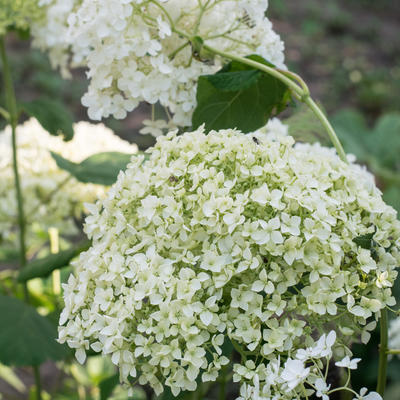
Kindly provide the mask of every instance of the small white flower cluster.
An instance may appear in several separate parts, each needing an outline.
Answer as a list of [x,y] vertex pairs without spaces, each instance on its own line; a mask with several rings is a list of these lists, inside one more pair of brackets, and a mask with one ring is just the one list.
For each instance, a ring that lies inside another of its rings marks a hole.
[[[88,107],[89,117],[96,120],[112,115],[117,118],[123,118],[143,101],[153,104],[159,102],[174,114],[173,119],[175,125],[190,126],[192,113],[196,104],[196,85],[200,75],[215,73],[220,67],[220,60],[199,60],[194,57],[190,42],[176,31],[182,32],[188,37],[199,36],[208,44],[222,51],[228,51],[241,56],[257,53],[279,67],[284,67],[283,44],[279,37],[272,29],[272,23],[264,16],[268,5],[267,0],[258,1],[248,0],[99,0],[68,0],[64,6],[64,0],[58,0],[52,8],[55,13],[74,10],[69,17],[69,33],[63,40],[80,47],[78,51],[80,56],[87,53],[88,76],[91,80],[88,91],[83,98],[83,104]],[[40,36],[43,42],[54,40],[53,34],[46,36],[46,27]],[[47,29],[56,30],[59,25],[56,19]],[[79,4],[75,8],[72,3]]]
[[397,350],[400,350],[400,317],[397,318],[391,321],[389,331],[389,348]]
[[39,0],[38,5],[43,11],[43,16],[31,21],[32,45],[37,48],[48,53],[53,68],[59,68],[63,77],[70,77],[70,67],[84,65],[84,60],[88,52],[87,46],[83,45],[78,41],[71,41],[68,37],[68,17],[78,6],[83,1],[79,0]]
[[341,390],[350,392],[356,396],[353,400],[382,400],[381,396],[375,392],[367,394],[367,388],[362,388],[359,395],[349,387],[351,370],[357,369],[359,358],[352,359],[348,356],[336,362],[335,366],[347,369],[348,378],[346,386],[340,387],[333,387],[327,380],[333,354],[333,349],[336,339],[336,331],[332,331],[327,334],[323,334],[316,343],[305,349],[298,349],[293,359],[289,357],[282,363],[280,357],[269,359],[266,365],[263,361],[257,365],[251,360],[246,361],[244,365],[234,364],[234,369],[233,382],[241,382],[240,395],[237,400],[290,400],[302,398],[308,398],[313,395],[324,400],[329,400],[331,393]]
[[[70,142],[65,142],[59,137],[53,136],[46,132],[35,119],[31,119],[17,128],[18,159],[28,230],[28,243],[32,243],[37,237],[37,232],[45,231],[50,227],[57,227],[62,234],[76,233],[76,229],[72,218],[81,216],[84,202],[92,202],[104,196],[107,189],[100,185],[87,184],[79,183],[66,172],[58,168],[49,151],[53,151],[74,162],[79,162],[92,155],[100,152],[113,151],[128,153],[134,153],[138,150],[136,145],[131,145],[117,136],[102,124],[95,125],[84,122],[77,123],[74,127],[75,136]],[[17,220],[17,211],[15,195],[15,188],[12,163],[11,130],[8,126],[0,135],[0,240],[14,242],[16,234]]]
[[[268,128],[253,135],[231,130],[214,131],[206,135],[202,129],[178,136],[174,133],[159,137],[149,159],[135,158],[110,190],[106,199],[91,206],[91,215],[87,217],[85,229],[94,245],[76,261],[76,270],[65,286],[65,307],[60,318],[59,341],[75,348],[78,360],[83,361],[88,348],[109,356],[120,369],[122,382],[127,382],[139,373],[139,384],[150,384],[158,394],[168,385],[175,396],[182,390],[195,390],[197,377],[205,381],[216,381],[219,371],[228,361],[221,348],[228,337],[243,354],[257,354],[268,371],[283,368],[280,378],[284,389],[297,390],[297,382],[308,376],[307,367],[298,376],[291,370],[302,363],[300,348],[314,347],[314,336],[331,331],[333,319],[339,338],[335,348],[337,357],[350,356],[349,343],[361,339],[366,342],[380,310],[394,303],[390,287],[397,275],[396,268],[400,260],[400,223],[393,208],[385,204],[369,173],[357,165],[344,163],[330,150],[316,145],[294,144],[293,138],[286,135],[280,123],[274,120]],[[357,245],[354,239],[372,232],[371,250]],[[311,349],[303,357],[316,357]],[[270,374],[264,371],[263,385]]]

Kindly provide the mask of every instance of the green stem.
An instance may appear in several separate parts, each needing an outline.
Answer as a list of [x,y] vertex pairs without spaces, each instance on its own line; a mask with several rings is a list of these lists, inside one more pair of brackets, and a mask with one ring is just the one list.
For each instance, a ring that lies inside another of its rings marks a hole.
[[[9,121],[11,126],[12,134],[13,167],[16,192],[16,198],[18,213],[19,237],[19,241],[20,267],[23,268],[26,264],[27,261],[26,256],[25,233],[25,220],[23,204],[23,200],[18,167],[17,142],[17,138],[16,129],[18,121],[18,112],[14,87],[11,75],[11,72],[6,52],[4,37],[0,37],[0,55],[3,66],[3,77],[5,92],[7,110],[9,115]],[[29,296],[26,285],[24,285],[24,295],[26,302]]]
[[[346,155],[342,146],[332,126],[322,111],[310,96],[308,87],[300,77],[293,73],[280,70],[247,58],[233,55],[216,49],[204,44],[203,47],[207,51],[225,58],[243,63],[273,76],[282,82],[292,90],[298,98],[310,108],[325,128],[340,158],[347,163]],[[293,79],[294,79],[300,83],[298,85]]]
[[385,390],[387,377],[387,371],[388,349],[388,330],[387,309],[381,310],[380,327],[380,340],[379,357],[378,376],[377,391],[383,398]]
[[400,349],[389,349],[388,351],[387,349],[387,354],[398,355],[400,355]]
[[325,128],[329,136],[332,143],[336,149],[338,154],[343,161],[347,162],[346,155],[342,146],[332,126],[322,111],[310,96],[308,96],[304,99],[304,103],[307,104],[314,113],[319,119]]
[[[3,67],[3,77],[7,111],[9,116],[8,120],[11,126],[12,135],[13,169],[16,192],[16,198],[18,214],[19,236],[19,240],[20,268],[24,268],[27,262],[26,254],[25,233],[25,219],[23,201],[18,165],[17,142],[17,134],[16,130],[19,116],[17,106],[16,97],[9,64],[6,52],[6,49],[4,37],[0,37],[0,56]],[[37,400],[42,400],[41,393],[40,374],[38,365],[33,367],[35,378],[37,396]],[[29,295],[26,283],[23,284],[25,302],[29,302]]]
[[41,383],[40,372],[39,366],[33,366],[34,376],[36,388],[36,400],[42,400],[41,391],[42,391],[41,387]]
[[227,370],[226,366],[222,368],[221,375],[219,383],[219,393],[218,400],[225,400],[226,396],[226,394]]
[[0,115],[7,121],[9,121],[10,117],[9,113],[8,112],[8,111],[1,107],[0,108]]

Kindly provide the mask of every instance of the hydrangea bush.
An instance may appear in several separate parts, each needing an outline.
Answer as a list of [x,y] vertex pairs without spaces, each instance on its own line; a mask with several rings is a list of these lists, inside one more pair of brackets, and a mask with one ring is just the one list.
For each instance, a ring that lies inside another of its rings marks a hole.
[[[305,361],[328,356],[323,352],[313,357],[313,350],[317,338],[335,328],[338,338],[333,350],[337,358],[351,355],[350,344],[355,341],[367,341],[381,309],[394,303],[390,288],[397,275],[396,268],[400,259],[400,224],[393,209],[384,203],[371,175],[358,165],[341,161],[333,150],[316,145],[295,144],[293,138],[274,131],[275,122],[264,130],[249,135],[233,130],[212,131],[207,135],[201,129],[178,136],[174,132],[159,138],[147,161],[141,156],[134,158],[104,199],[91,206],[85,229],[94,245],[76,261],[76,270],[65,287],[65,308],[61,316],[60,340],[76,350],[77,359],[84,361],[86,349],[110,355],[113,362],[120,367],[122,381],[126,383],[138,376],[141,384],[148,383],[160,394],[167,385],[176,396],[182,390],[196,390],[198,377],[203,381],[215,381],[221,368],[229,362],[222,350],[223,344],[230,341],[243,357],[243,364],[234,366],[235,379],[242,383],[242,398],[253,398],[256,375],[261,398],[292,399],[301,395],[306,380],[306,390],[315,388],[316,381]],[[373,233],[373,248],[367,249],[357,243],[357,238]]]
[[[35,230],[58,226],[64,233],[70,232],[73,217],[82,214],[84,200],[89,202],[85,230],[93,245],[75,261],[76,270],[64,287],[65,307],[60,316],[59,341],[73,348],[79,362],[84,362],[89,350],[109,356],[120,372],[120,380],[126,387],[149,384],[159,396],[167,387],[175,396],[200,389],[194,396],[199,397],[208,382],[221,382],[220,399],[228,376],[241,385],[238,400],[289,400],[315,397],[329,400],[332,393],[345,389],[356,399],[381,400],[385,389],[387,354],[399,354],[400,350],[388,350],[386,309],[396,304],[391,292],[400,259],[400,223],[394,210],[385,204],[372,176],[344,151],[334,131],[303,80],[284,66],[283,44],[265,14],[269,1],[233,0],[0,0],[0,55],[7,104],[0,114],[12,126],[0,135],[0,224],[3,240],[12,240],[17,229],[21,269],[28,263],[26,245]],[[137,148],[118,139],[103,126],[77,123],[74,140],[67,144],[45,132],[34,119],[17,128],[22,111],[50,120],[56,134],[66,128],[72,138],[71,125],[47,99],[18,106],[4,42],[7,31],[31,31],[34,46],[48,52],[52,64],[68,77],[72,66],[86,66],[90,85],[82,100],[93,120],[111,116],[123,118],[143,101],[164,106],[169,121],[152,119],[144,121],[140,133],[160,136],[148,156],[135,156],[106,196],[104,187],[80,183],[57,167],[48,150],[61,154],[63,168],[96,153],[109,150],[134,153]],[[324,126],[336,150],[295,142],[279,119],[270,118],[295,99],[305,103]],[[352,358],[351,345],[355,342],[367,342],[378,318],[382,327],[377,392],[353,391],[350,374],[360,360]],[[78,251],[72,246],[59,257],[55,254],[28,265],[28,274],[18,274],[19,283],[51,273],[58,264],[64,266]],[[4,295],[1,300],[18,307],[29,321],[44,324],[41,316],[25,304]],[[25,351],[25,336],[15,350],[17,361],[34,359],[33,345]],[[21,326],[18,319],[3,306],[0,325]],[[345,368],[346,383],[342,386],[328,377],[331,368]],[[56,341],[50,340],[42,356],[58,359]],[[389,330],[391,344],[398,347],[398,319]],[[40,368],[34,364],[37,400],[41,400]],[[0,337],[0,361],[4,360],[7,342],[7,335]],[[181,126],[193,126],[186,133],[166,132]],[[31,300],[27,285],[22,287],[26,304]],[[39,334],[39,347],[46,343]],[[36,332],[50,331],[36,326]]]
[[[102,124],[95,125],[85,122],[80,122],[74,125],[75,135],[71,141],[65,142],[59,137],[53,136],[43,129],[36,119],[31,119],[17,128],[19,165],[22,175],[22,188],[25,199],[28,227],[28,246],[38,240],[37,233],[52,227],[58,228],[62,234],[75,234],[77,230],[73,218],[81,218],[84,202],[92,202],[105,196],[107,188],[100,185],[81,183],[57,166],[49,151],[55,152],[75,162],[79,162],[94,154],[109,151],[114,151],[134,154],[137,150],[137,146],[122,140]],[[17,208],[15,202],[15,191],[12,162],[11,128],[7,127],[0,135],[0,236],[1,240],[12,243],[16,241],[17,221]]]

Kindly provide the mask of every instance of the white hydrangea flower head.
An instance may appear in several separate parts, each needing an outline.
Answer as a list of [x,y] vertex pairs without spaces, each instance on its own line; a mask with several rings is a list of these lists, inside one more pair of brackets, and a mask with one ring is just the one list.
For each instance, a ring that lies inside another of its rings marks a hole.
[[[177,126],[190,126],[192,113],[196,104],[196,87],[199,76],[216,72],[221,67],[219,59],[205,61],[194,58],[190,42],[174,31],[178,30],[190,37],[199,36],[208,44],[222,51],[230,51],[237,55],[244,56],[257,53],[280,68],[284,68],[283,44],[278,35],[273,31],[271,22],[264,16],[269,2],[264,0],[256,2],[252,0],[166,0],[87,0],[75,1],[78,5],[69,18],[69,42],[78,44],[82,49],[79,53],[88,52],[86,60],[90,82],[88,91],[83,98],[83,104],[88,107],[89,117],[96,120],[112,115],[117,118],[123,118],[143,101],[153,104],[159,102],[174,114],[173,121]],[[72,0],[66,2],[72,6]]]
[[68,16],[75,11],[82,2],[82,0],[39,0],[38,5],[41,9],[43,14],[41,18],[37,18],[31,22],[32,46],[48,53],[53,68],[59,68],[62,76],[67,78],[71,76],[69,67],[84,66],[84,60],[88,52],[88,47],[78,41],[70,41],[68,34]]
[[[61,234],[68,234],[77,232],[72,218],[81,216],[84,202],[92,202],[105,195],[107,188],[100,185],[79,183],[66,172],[58,168],[50,153],[51,150],[74,162],[79,162],[96,153],[111,151],[130,153],[137,153],[137,145],[132,145],[116,136],[113,132],[102,124],[95,125],[85,122],[80,122],[74,125],[75,134],[72,140],[68,142],[63,141],[60,137],[49,135],[34,118],[17,127],[18,158],[28,231],[28,244],[36,238],[35,231],[46,231],[50,227],[58,228]],[[6,241],[13,241],[16,234],[17,218],[13,170],[12,164],[11,130],[8,126],[0,135],[0,226],[1,238]]]
[[[167,385],[175,396],[182,390],[195,390],[197,376],[206,381],[215,380],[221,367],[227,360],[220,347],[227,337],[245,351],[264,356],[264,376],[279,376],[278,381],[262,385],[285,395],[279,399],[293,399],[298,388],[309,375],[304,359],[336,357],[337,361],[351,355],[348,344],[368,335],[381,309],[394,303],[390,288],[377,285],[378,275],[387,271],[387,280],[393,282],[397,275],[396,268],[400,260],[400,223],[394,209],[385,204],[369,173],[356,164],[342,162],[334,151],[317,145],[295,144],[292,137],[276,133],[273,140],[264,132],[246,135],[236,130],[211,131],[207,136],[201,128],[181,135],[173,133],[158,138],[148,160],[141,157],[134,158],[104,199],[92,206],[84,228],[94,244],[76,260],[76,270],[65,286],[65,306],[60,319],[59,340],[76,349],[78,358],[82,361],[88,348],[108,355],[120,369],[123,383],[139,374],[139,384],[149,383],[159,394]],[[372,249],[366,250],[355,243],[354,238],[374,232]],[[249,385],[257,365],[246,365],[236,371]],[[256,391],[252,384],[243,388],[242,399]],[[330,332],[334,317],[337,333]],[[326,332],[316,343],[318,331]]]

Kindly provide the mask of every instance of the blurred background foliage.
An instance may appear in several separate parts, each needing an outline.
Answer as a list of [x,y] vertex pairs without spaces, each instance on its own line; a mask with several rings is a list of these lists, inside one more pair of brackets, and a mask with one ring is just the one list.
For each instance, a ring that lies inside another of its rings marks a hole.
[[[269,15],[286,45],[287,63],[290,69],[301,75],[309,85],[313,94],[325,108],[343,143],[346,151],[355,155],[361,164],[366,165],[374,174],[387,202],[400,210],[400,1],[392,0],[270,0]],[[19,99],[25,101],[33,100],[40,94],[63,102],[74,115],[76,121],[88,119],[86,111],[80,104],[80,99],[86,88],[87,83],[84,71],[78,69],[70,81],[62,80],[57,72],[52,70],[46,56],[36,51],[30,51],[29,42],[10,37],[11,61]],[[81,400],[102,399],[127,400],[127,392],[119,388],[115,389],[116,379],[114,367],[110,362],[97,356],[92,356],[84,367],[72,362],[45,363],[41,368],[47,399],[61,400],[72,399]],[[0,399],[34,399],[34,392],[30,389],[33,379],[29,368],[11,369],[0,364]],[[323,129],[308,111],[300,107],[294,107],[284,113],[292,133],[298,140],[307,141],[318,140],[328,145]],[[376,381],[379,335],[377,330],[368,346],[354,346],[355,354],[363,360],[352,382],[357,389],[363,386],[374,388]],[[122,122],[111,119],[103,121],[123,138],[138,144],[142,150],[155,143],[153,138],[138,134],[142,120],[149,115],[150,106],[144,105]],[[51,319],[56,320],[61,307],[60,300],[51,289],[51,278],[30,280],[29,285],[35,306]],[[398,400],[400,396],[400,360],[394,358],[389,365],[389,388],[384,400]],[[15,273],[12,269],[3,269],[0,263],[0,293],[14,293],[18,291],[12,279]],[[138,390],[130,399],[141,400],[146,398],[145,391]],[[66,280],[71,269],[63,269],[62,280]],[[395,290],[396,298],[400,300],[400,290],[398,286]]]

